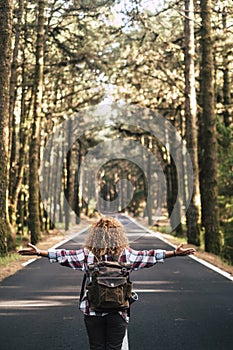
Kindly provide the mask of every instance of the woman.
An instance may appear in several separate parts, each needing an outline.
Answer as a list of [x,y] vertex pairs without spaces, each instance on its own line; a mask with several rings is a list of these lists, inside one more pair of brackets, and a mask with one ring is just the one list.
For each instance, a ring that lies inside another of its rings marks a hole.
[[[39,250],[36,246],[29,244],[30,248],[18,250],[18,253],[22,255],[36,255],[49,258],[51,262],[58,262],[62,265],[86,272],[89,265],[101,261],[117,261],[124,266],[129,263],[131,270],[137,270],[151,267],[158,261],[162,261],[167,258],[192,254],[196,251],[193,247],[184,249],[182,244],[172,251],[156,249],[137,251],[130,247],[122,225],[116,219],[109,217],[105,217],[100,219],[90,227],[84,247],[78,250],[52,249],[46,250]],[[89,303],[86,290],[84,288],[84,292],[80,302],[80,308],[84,314],[84,318],[91,350],[119,350],[121,349],[129,318],[127,310],[115,312],[97,312],[91,309]]]

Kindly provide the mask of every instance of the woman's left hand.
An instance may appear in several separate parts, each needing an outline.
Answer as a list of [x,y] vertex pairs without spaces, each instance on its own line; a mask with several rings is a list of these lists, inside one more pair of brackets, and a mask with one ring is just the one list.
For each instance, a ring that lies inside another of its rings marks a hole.
[[185,248],[183,248],[184,244],[182,243],[180,244],[179,244],[175,250],[175,255],[177,256],[181,256],[193,254],[197,251],[195,249],[191,247]]

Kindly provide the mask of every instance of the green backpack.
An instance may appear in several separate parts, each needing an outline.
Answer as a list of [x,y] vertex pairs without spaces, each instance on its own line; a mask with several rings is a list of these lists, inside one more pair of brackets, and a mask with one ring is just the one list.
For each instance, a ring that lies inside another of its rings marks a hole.
[[109,312],[125,310],[129,308],[130,303],[130,299],[132,295],[132,284],[129,279],[129,275],[130,269],[129,265],[122,265],[117,262],[107,261],[103,261],[87,265],[87,269],[86,274],[87,282],[86,286],[87,292],[87,296],[91,310],[99,312]]

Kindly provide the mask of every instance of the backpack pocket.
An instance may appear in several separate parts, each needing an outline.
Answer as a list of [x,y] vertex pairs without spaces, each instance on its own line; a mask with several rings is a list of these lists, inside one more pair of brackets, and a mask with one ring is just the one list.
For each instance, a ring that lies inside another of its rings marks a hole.
[[105,312],[118,311],[127,309],[129,306],[129,299],[131,295],[132,289],[132,283],[127,281],[127,277],[97,277],[96,282],[98,283],[91,284],[87,286],[88,294],[88,299],[90,304],[90,308],[96,311]]

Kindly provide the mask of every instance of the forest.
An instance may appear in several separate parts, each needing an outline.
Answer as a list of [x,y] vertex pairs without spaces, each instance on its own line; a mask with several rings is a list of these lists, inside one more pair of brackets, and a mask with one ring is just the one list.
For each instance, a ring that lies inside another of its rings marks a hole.
[[205,251],[219,255],[229,263],[233,264],[233,118],[233,3],[229,0],[7,0],[0,0],[0,141],[0,256],[4,257],[16,250],[23,237],[28,237],[34,245],[39,241],[44,232],[63,227],[67,230],[73,225],[78,225],[83,216],[91,217],[99,212],[105,214],[125,212],[132,216],[146,218],[149,226],[159,225],[159,218],[167,217],[170,223],[161,229],[180,237],[186,237],[188,243],[204,247]]

